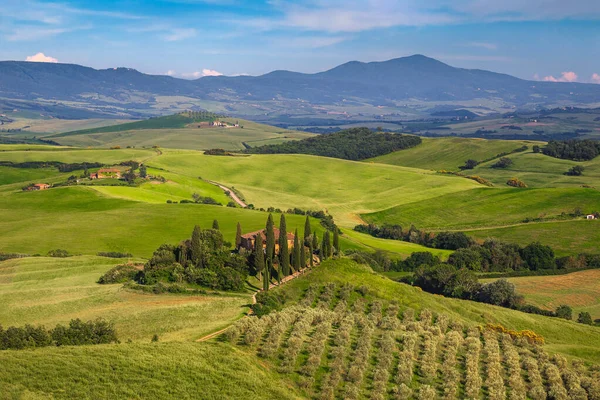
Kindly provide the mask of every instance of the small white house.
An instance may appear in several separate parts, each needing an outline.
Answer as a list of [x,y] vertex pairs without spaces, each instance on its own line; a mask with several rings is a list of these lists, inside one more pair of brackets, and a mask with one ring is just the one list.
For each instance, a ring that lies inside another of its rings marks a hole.
[[586,219],[589,220],[595,220],[596,218],[597,217],[593,214],[590,214],[586,216]]

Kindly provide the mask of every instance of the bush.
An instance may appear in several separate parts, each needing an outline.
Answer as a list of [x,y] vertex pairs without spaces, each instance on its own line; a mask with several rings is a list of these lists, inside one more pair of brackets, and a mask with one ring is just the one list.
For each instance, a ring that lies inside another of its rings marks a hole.
[[527,188],[527,185],[522,181],[517,178],[512,178],[507,181],[507,185],[520,188]]
[[97,255],[102,257],[117,258],[129,258],[133,257],[133,255],[129,253],[115,252],[98,252]]
[[480,163],[476,160],[472,159],[468,159],[465,163],[464,165],[459,167],[462,170],[473,169]]
[[257,303],[252,305],[252,310],[254,314],[260,317],[268,314],[274,311],[280,311],[287,300],[284,293],[280,291],[262,291],[256,294],[256,299]]
[[555,313],[557,317],[562,318],[568,320],[572,320],[572,312],[573,314],[572,308],[567,305],[561,305],[557,308]]
[[506,168],[510,167],[513,163],[513,161],[509,158],[505,157],[501,157],[497,162],[492,165],[491,164],[491,168]]
[[580,312],[578,316],[578,322],[583,324],[592,325],[593,323],[592,318],[589,312]]
[[574,166],[571,168],[566,172],[565,171],[565,175],[572,176],[580,176],[582,175],[585,168],[583,166],[577,165],[578,166]]
[[48,251],[47,256],[50,257],[65,258],[70,256],[67,250],[59,249]]
[[132,264],[121,264],[123,265],[118,265],[111,269],[98,279],[98,284],[107,284],[124,283],[131,280],[134,280],[140,272],[136,266]]

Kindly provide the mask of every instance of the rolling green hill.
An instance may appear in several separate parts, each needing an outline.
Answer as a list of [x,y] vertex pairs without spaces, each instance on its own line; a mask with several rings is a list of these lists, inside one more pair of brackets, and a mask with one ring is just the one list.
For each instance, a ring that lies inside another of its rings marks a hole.
[[221,121],[227,122],[232,125],[239,123],[240,127],[205,127],[199,128],[196,122],[215,119],[217,115],[209,114],[211,118],[191,118],[184,113],[165,117],[160,117],[131,123],[57,134],[45,137],[64,145],[87,147],[151,147],[156,146],[170,148],[177,148],[203,150],[214,148],[222,148],[228,150],[240,150],[251,146],[282,142],[310,137],[314,134],[288,130],[271,126],[233,118],[220,118]]
[[492,158],[501,153],[507,153],[525,145],[530,147],[541,142],[498,140],[472,139],[446,137],[444,138],[422,138],[422,144],[412,148],[388,154],[368,160],[373,162],[433,170],[441,170],[458,171],[460,166],[464,165],[466,160],[473,159],[480,161]]

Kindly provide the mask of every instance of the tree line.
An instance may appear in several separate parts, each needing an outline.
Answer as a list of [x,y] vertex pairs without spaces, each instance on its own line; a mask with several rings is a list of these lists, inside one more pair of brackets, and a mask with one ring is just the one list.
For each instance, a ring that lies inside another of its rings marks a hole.
[[585,161],[590,160],[596,157],[600,154],[600,142],[593,140],[582,140],[572,139],[562,141],[552,140],[545,146],[542,149],[543,154],[556,158],[565,159],[576,161]]
[[264,154],[307,154],[344,159],[351,160],[362,160],[387,154],[392,152],[417,146],[422,142],[420,137],[407,135],[375,132],[367,128],[352,128],[335,133],[320,135],[297,141],[291,141],[279,144],[265,145],[246,149],[245,153]]
[[104,344],[118,342],[117,335],[113,324],[101,319],[84,322],[79,319],[74,319],[69,322],[68,326],[58,325],[52,329],[47,329],[43,326],[38,326],[26,325],[22,327],[16,327],[12,326],[5,329],[0,325],[0,350],[13,349],[19,349],[54,346],[66,346],[83,345]]
[[[600,255],[592,254],[582,254],[557,258],[552,248],[537,242],[531,243],[523,247],[516,244],[494,239],[488,239],[479,244],[463,232],[443,232],[435,233],[422,231],[413,226],[408,230],[403,230],[401,226],[386,224],[380,227],[373,224],[368,225],[357,225],[354,230],[380,238],[405,241],[437,249],[454,250],[455,252],[449,256],[448,263],[458,268],[464,268],[478,272],[499,272],[530,271],[534,274],[539,273],[544,275],[544,271],[573,269],[600,268]],[[384,265],[388,270],[401,271],[414,271],[419,262],[425,260],[429,263],[436,259],[433,255],[428,256],[421,252],[416,252],[405,260],[390,261]]]

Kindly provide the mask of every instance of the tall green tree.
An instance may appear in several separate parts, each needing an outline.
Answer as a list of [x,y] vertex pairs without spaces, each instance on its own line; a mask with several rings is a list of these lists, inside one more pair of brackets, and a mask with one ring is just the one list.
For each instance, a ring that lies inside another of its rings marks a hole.
[[147,169],[145,165],[143,163],[139,168],[139,176],[142,178],[146,178],[147,176]]
[[293,262],[292,263],[294,271],[298,271],[302,268],[301,263],[301,248],[300,241],[298,235],[298,231],[296,228],[295,232],[293,254],[292,258]]
[[[242,233],[241,225],[238,221],[237,226],[236,232],[235,245],[238,249],[241,243],[241,239]],[[262,238],[261,239],[262,241]]]
[[262,235],[258,234],[256,237],[254,249],[254,267],[260,277],[263,272],[265,268],[265,259],[264,255]]
[[315,232],[312,236],[312,246],[313,250],[315,250],[319,248],[318,241],[317,233]]
[[304,245],[303,242],[300,246],[300,269],[302,269],[306,267],[306,250]]
[[335,254],[339,254],[340,252],[339,235],[338,228],[336,227],[334,227],[333,236],[333,253]]
[[279,230],[279,253],[280,269],[284,276],[290,275],[290,258],[288,245],[287,238],[287,232],[285,216],[284,214],[281,214]]
[[307,245],[308,245],[312,232],[310,222],[308,214],[306,217],[304,229],[304,244]]
[[197,225],[195,225],[192,235],[190,244],[191,250],[191,259],[194,265],[198,267],[201,267],[203,256],[202,251],[201,228]]
[[275,251],[275,245],[274,224],[272,214],[269,214],[266,225],[265,233],[266,237],[266,259],[272,262],[274,257]]
[[267,291],[269,290],[272,267],[272,264],[271,259],[267,259],[265,270],[263,277],[263,290]]
[[218,220],[214,219],[212,225],[212,229],[217,230],[221,229],[219,227],[219,225]]
[[322,250],[322,256],[324,260],[330,258],[331,256],[331,243],[330,234],[328,230],[326,230],[322,240],[321,252]]
[[309,259],[309,263],[310,267],[313,267],[314,265],[314,261],[313,257],[314,251],[313,243],[311,241],[309,244],[309,255],[308,253]]

